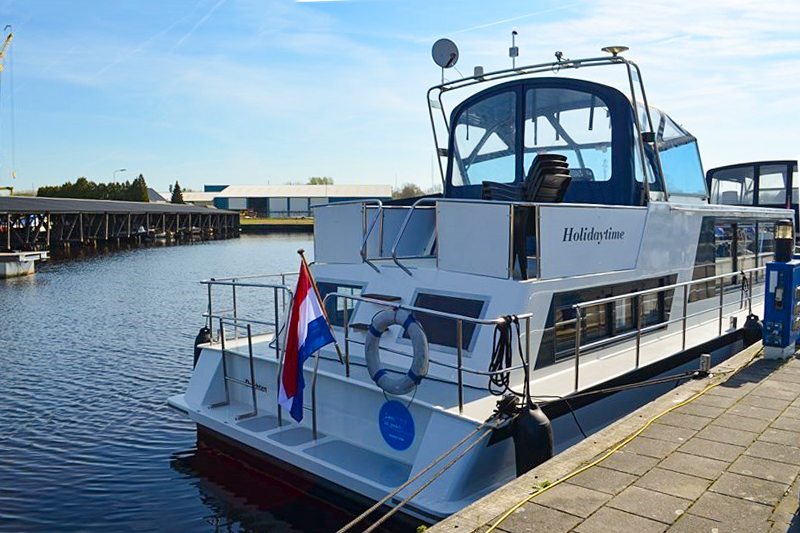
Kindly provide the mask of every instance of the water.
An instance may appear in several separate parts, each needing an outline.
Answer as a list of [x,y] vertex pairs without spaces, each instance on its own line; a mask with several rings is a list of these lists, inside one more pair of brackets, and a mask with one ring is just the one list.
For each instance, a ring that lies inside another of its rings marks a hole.
[[330,531],[346,522],[348,515],[306,494],[308,487],[293,487],[255,473],[228,458],[197,448],[195,427],[184,416],[166,407],[166,397],[184,391],[191,374],[194,337],[202,323],[207,298],[199,279],[298,270],[297,248],[305,248],[310,261],[313,248],[310,235],[271,235],[171,247],[133,249],[76,260],[59,261],[38,265],[35,276],[0,281],[0,531],[199,531]]

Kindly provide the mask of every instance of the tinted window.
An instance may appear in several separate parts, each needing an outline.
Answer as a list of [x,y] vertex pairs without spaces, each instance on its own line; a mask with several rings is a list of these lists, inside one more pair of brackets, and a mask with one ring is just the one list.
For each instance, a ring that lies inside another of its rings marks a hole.
[[[344,323],[344,313],[345,305],[347,305],[349,319],[352,320],[353,312],[357,301],[338,297],[331,297],[325,304],[325,309],[331,325],[343,327]],[[358,285],[344,284],[340,284],[320,281],[317,284],[323,302],[327,294],[336,293],[358,296],[362,293],[363,287]]]
[[[413,306],[450,313],[463,315],[473,318],[480,318],[485,301],[479,300],[425,293],[418,293]],[[413,314],[421,324],[427,336],[429,343],[457,348],[457,328],[456,321],[423,313],[418,312]],[[475,328],[475,324],[463,322],[462,331],[462,346],[466,349],[470,346]]]

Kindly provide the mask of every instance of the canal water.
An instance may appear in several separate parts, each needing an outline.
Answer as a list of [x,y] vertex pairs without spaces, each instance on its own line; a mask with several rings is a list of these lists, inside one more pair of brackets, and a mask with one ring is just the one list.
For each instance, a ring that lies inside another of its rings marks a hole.
[[164,532],[271,531],[328,532],[347,522],[349,514],[308,494],[308,487],[295,487],[256,473],[222,455],[196,448],[195,426],[165,405],[168,396],[184,391],[191,374],[194,337],[203,323],[207,295],[199,279],[298,270],[297,248],[305,248],[310,261],[314,249],[309,235],[269,235],[168,247],[119,250],[74,260],[61,260],[39,265],[34,276],[0,281],[0,531]]

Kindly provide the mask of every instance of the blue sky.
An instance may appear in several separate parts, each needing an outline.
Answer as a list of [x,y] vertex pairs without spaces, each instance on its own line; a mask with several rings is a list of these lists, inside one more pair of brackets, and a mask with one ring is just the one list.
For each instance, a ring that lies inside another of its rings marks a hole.
[[128,169],[116,177],[129,180],[140,173],[159,191],[178,180],[185,187],[200,189],[204,183],[254,184],[304,182],[311,176],[332,176],[336,183],[416,183],[426,189],[432,182],[433,147],[424,93],[442,74],[431,60],[430,47],[439,37],[451,37],[460,47],[459,70],[467,76],[477,63],[489,70],[507,68],[511,29],[518,28],[519,65],[549,61],[557,49],[570,58],[596,56],[600,47],[620,43],[632,48],[625,56],[641,65],[649,97],[698,138],[705,168],[752,159],[797,158],[800,148],[800,1],[678,0],[667,1],[605,0],[564,2],[371,0],[308,2],[281,0],[188,0],[184,1],[8,0],[0,2],[0,24],[12,24],[15,36],[0,82],[0,184],[26,189],[83,177],[109,182],[115,169]]

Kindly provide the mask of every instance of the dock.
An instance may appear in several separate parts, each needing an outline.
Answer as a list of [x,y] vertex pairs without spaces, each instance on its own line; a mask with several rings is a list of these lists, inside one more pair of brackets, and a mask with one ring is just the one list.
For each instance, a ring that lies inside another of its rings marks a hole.
[[74,243],[94,245],[100,242],[120,241],[124,240],[139,242],[150,239],[161,239],[177,241],[195,239],[225,239],[239,236],[239,212],[177,204],[12,196],[0,196],[0,249],[28,251],[45,250]]
[[38,251],[36,252],[0,252],[0,279],[28,275],[33,274],[35,262],[48,259],[49,255],[47,251]]
[[760,341],[712,370],[710,377],[686,383],[597,433],[427,530],[431,533],[490,533],[494,531],[509,533],[589,533],[598,532],[670,533],[729,532],[767,533],[800,532],[798,477],[800,470],[800,360],[797,354],[787,360],[763,359]]

